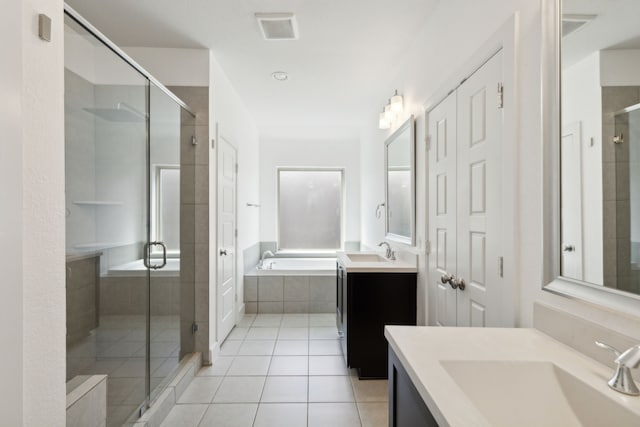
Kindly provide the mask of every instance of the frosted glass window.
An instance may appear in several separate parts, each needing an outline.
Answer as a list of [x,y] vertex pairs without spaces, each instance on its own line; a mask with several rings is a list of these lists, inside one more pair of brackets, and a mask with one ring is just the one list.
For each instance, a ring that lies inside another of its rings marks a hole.
[[279,188],[279,215],[278,219],[279,239],[279,249],[290,250],[331,250],[340,249],[342,240],[341,232],[342,216],[342,190],[343,170],[278,170]]
[[158,167],[157,171],[156,194],[156,201],[157,205],[156,212],[157,218],[155,218],[156,227],[156,239],[165,243],[169,251],[176,252],[180,250],[180,171],[179,167]]

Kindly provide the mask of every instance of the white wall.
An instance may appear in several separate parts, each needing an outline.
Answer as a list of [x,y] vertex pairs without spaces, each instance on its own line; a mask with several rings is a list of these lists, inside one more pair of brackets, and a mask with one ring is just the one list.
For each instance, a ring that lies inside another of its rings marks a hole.
[[[602,91],[600,85],[600,56],[597,51],[567,69],[563,70],[562,82],[563,126],[580,123],[582,132],[581,149],[582,149],[581,172],[583,189],[582,193],[583,239],[582,243],[584,280],[591,283],[603,285],[603,228],[602,163]],[[589,145],[592,138],[593,146]]]
[[[491,34],[495,33],[515,12],[519,12],[520,46],[517,64],[518,84],[516,89],[518,94],[519,127],[517,140],[518,148],[518,214],[516,220],[520,231],[515,237],[521,262],[518,278],[520,306],[519,325],[527,327],[532,325],[533,301],[542,301],[571,313],[582,316],[640,339],[640,323],[588,305],[543,291],[542,213],[542,147],[541,134],[540,102],[541,84],[540,62],[541,28],[540,2],[525,0],[490,0],[479,2],[464,0],[450,0],[439,4],[398,67],[398,74],[380,87],[379,99],[381,106],[395,88],[405,95],[407,114],[422,115],[422,105],[439,91],[442,82],[449,80],[449,76],[461,68]],[[375,205],[381,201],[383,141],[392,129],[386,132],[377,130],[377,119],[380,106],[372,106],[367,115],[369,121],[362,133],[362,241],[369,244],[380,240],[382,225],[373,218]],[[418,190],[418,206],[426,206],[426,191]],[[427,284],[424,278],[418,283],[423,292]],[[423,231],[418,233],[418,238],[425,237]]]
[[283,140],[261,139],[260,144],[260,228],[260,241],[277,241],[277,167],[325,167],[344,168],[345,172],[344,223],[345,232],[344,241],[360,241],[360,202],[359,197],[361,176],[360,171],[360,148],[358,139],[340,141],[308,138],[308,140]]
[[621,49],[619,50],[604,50],[600,51],[600,55],[601,61],[600,66],[601,86],[640,86],[640,75],[637,70],[640,69],[640,49]]
[[[8,348],[9,357],[22,357],[23,391],[23,426],[65,426],[66,391],[65,386],[66,357],[65,340],[65,235],[64,198],[64,75],[63,2],[59,0],[22,0],[22,31],[14,33],[8,40],[22,46],[22,147],[23,151],[22,166],[23,200],[22,207],[22,242],[4,241],[2,245],[14,249],[22,246],[23,272],[22,278],[23,298],[23,349],[22,355]],[[38,38],[38,13],[44,13],[52,18],[52,43],[44,42]],[[2,328],[19,328],[19,318],[12,322],[2,324]],[[10,167],[13,160],[2,157],[2,167]],[[9,209],[18,208],[13,204]]]
[[[260,203],[258,161],[260,149],[258,145],[258,132],[253,119],[212,53],[210,57],[210,131],[211,139],[216,138],[216,146],[220,136],[235,146],[238,155],[237,206],[237,226],[238,230],[236,262],[236,277],[237,309],[243,311],[244,291],[242,279],[244,271],[243,264],[243,251],[259,242],[259,209],[245,206],[249,203]],[[209,196],[210,200],[210,287],[210,344],[212,348],[218,342],[216,322],[216,298],[215,285],[217,281],[216,269],[217,255],[216,196],[217,186],[216,182],[217,162],[216,150],[210,150]]]
[[140,65],[166,86],[196,86],[205,87],[209,85],[209,51],[205,49],[161,48],[137,47],[123,47],[122,49],[136,61]]
[[20,39],[22,30],[22,2],[3,0],[1,6],[3,13],[3,23],[0,27],[0,50],[3,56],[3,64],[0,68],[0,91],[3,101],[0,105],[0,134],[2,138],[0,145],[0,222],[0,241],[4,242],[0,247],[0,270],[4,273],[0,289],[0,340],[5,348],[12,350],[0,353],[0,378],[4,378],[0,385],[0,411],[3,423],[17,426],[22,424],[23,416],[23,365],[22,361],[23,351],[23,294],[22,287],[23,279],[22,256],[22,205],[23,201],[22,168],[23,157],[22,138],[22,56]]

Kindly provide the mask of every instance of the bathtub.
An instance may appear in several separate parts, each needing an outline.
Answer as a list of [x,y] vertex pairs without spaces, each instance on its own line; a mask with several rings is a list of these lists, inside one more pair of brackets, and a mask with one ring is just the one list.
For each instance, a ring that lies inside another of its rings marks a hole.
[[[130,277],[145,276],[147,268],[145,267],[143,258],[127,263],[110,267],[107,274],[109,276],[125,276]],[[168,258],[167,263],[163,268],[156,270],[150,270],[153,277],[161,276],[179,276],[180,270],[180,258]],[[152,264],[158,264],[162,263],[162,259],[152,259]]]
[[[149,281],[147,270],[142,259],[114,266],[108,268],[106,273],[100,277],[100,315],[145,315],[147,305],[141,302],[151,291],[150,308],[152,315],[180,315],[181,280],[180,271],[180,258],[169,258],[166,265],[161,269],[151,271],[151,281]],[[161,259],[153,258],[152,264],[162,263]]]
[[298,276],[302,275],[317,276],[335,276],[336,272],[336,258],[274,258],[268,258],[264,260],[262,268],[257,268],[257,276],[268,275],[287,275]]
[[245,273],[244,280],[244,292],[245,312],[250,313],[334,313],[336,306],[336,258],[276,258],[264,259],[263,268],[255,268]]

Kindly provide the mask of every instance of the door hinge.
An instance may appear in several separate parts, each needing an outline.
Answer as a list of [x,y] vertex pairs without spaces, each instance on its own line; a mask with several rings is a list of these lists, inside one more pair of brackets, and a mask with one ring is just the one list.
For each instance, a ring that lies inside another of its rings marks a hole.
[[239,166],[237,162],[235,165],[235,173],[238,174]]
[[192,335],[195,335],[198,330],[198,326],[196,322],[193,322],[191,326],[191,329]]
[[197,139],[195,136],[192,136],[192,138],[191,142],[193,146],[197,145],[198,144]]
[[238,229],[235,229],[234,234],[234,235],[237,239],[238,235]]
[[211,148],[214,149],[215,149],[215,139],[211,139]]
[[431,148],[431,138],[432,137],[428,136],[426,137],[425,138],[426,149],[428,152]]
[[503,257],[499,257],[498,260],[499,275],[502,279],[504,276],[504,261]]
[[497,108],[502,109],[504,106],[504,88],[502,83],[498,83],[497,94]]
[[430,240],[426,240],[426,253],[428,256],[431,252],[431,244]]

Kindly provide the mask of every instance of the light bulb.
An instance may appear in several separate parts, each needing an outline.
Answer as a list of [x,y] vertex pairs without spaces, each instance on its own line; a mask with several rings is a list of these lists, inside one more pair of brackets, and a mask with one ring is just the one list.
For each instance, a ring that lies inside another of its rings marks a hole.
[[395,114],[391,109],[391,105],[389,104],[387,104],[384,109],[384,112],[386,120],[390,123],[395,119]]
[[403,109],[403,98],[400,94],[399,96],[396,89],[395,95],[390,99],[390,101],[391,111],[396,114],[402,113]]
[[383,112],[379,113],[379,129],[385,130],[390,128],[390,124],[386,117],[384,110]]

